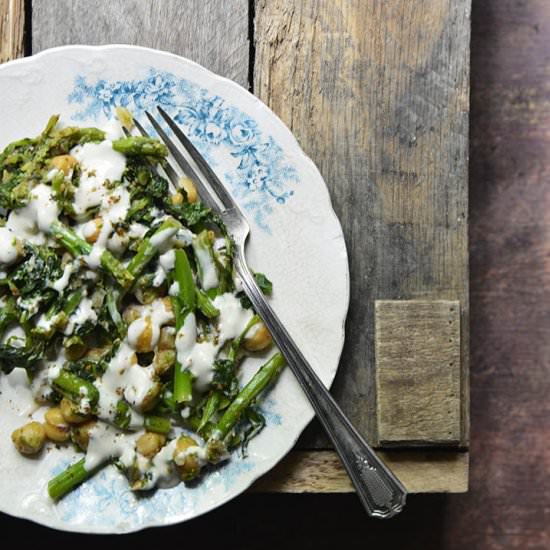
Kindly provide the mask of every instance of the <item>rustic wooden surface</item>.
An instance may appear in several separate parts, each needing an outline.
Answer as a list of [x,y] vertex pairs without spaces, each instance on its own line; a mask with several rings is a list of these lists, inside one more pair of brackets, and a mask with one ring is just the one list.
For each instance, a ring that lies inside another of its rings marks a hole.
[[[434,451],[428,450],[423,452],[416,451],[382,451],[378,454],[397,476],[410,493],[462,493],[468,490],[468,470],[469,458],[468,453],[451,451]],[[297,450],[292,453],[269,474],[262,478],[251,487],[252,492],[271,492],[276,488],[277,492],[296,493],[344,493],[354,491],[352,484],[336,453],[332,451],[318,450],[314,452]]]
[[0,63],[2,63],[22,56],[24,52],[24,33],[25,13],[23,0],[2,0],[0,3]]
[[384,300],[375,302],[375,379],[377,400],[376,421],[376,440],[378,446],[394,446],[459,445],[461,433],[460,340],[460,306],[458,301]]
[[248,13],[249,5],[248,0],[161,0],[32,0],[32,53],[60,45],[79,44],[131,44],[157,48],[188,57],[217,73],[227,77],[247,87],[249,68]]
[[[255,6],[255,46],[254,92],[288,124],[308,155],[316,162],[330,189],[335,210],[342,223],[350,257],[351,304],[346,327],[346,347],[332,392],[356,426],[374,442],[376,437],[374,365],[374,299],[447,299],[460,301],[463,332],[460,363],[463,388],[468,389],[468,337],[467,184],[470,0],[312,1],[299,2],[258,0]],[[468,445],[468,396],[465,390],[461,416],[461,445]],[[306,445],[327,443],[318,437],[304,441]]]
[[[471,311],[472,454],[470,491],[465,495],[412,495],[405,512],[393,520],[382,522],[367,519],[355,495],[269,495],[250,493],[190,523],[169,528],[150,530],[123,538],[126,545],[155,545],[159,538],[203,544],[207,535],[210,547],[230,544],[244,550],[292,548],[323,550],[345,546],[352,549],[373,546],[414,550],[545,550],[550,548],[550,455],[548,448],[550,405],[547,397],[550,393],[549,359],[550,325],[547,305],[550,301],[549,251],[550,173],[550,89],[548,77],[550,70],[550,4],[545,0],[474,0],[472,13],[471,144],[470,157]],[[4,540],[40,540],[40,545],[68,545],[88,542],[88,538],[55,531],[3,516],[1,521]],[[118,537],[101,537],[101,544],[121,545]],[[89,540],[97,545],[98,537]]]

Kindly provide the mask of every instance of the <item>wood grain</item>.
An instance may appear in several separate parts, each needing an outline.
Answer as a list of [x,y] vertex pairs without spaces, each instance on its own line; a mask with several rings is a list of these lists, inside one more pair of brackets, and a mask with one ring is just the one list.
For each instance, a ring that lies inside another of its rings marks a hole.
[[458,301],[386,300],[375,302],[375,377],[377,400],[377,446],[403,446],[456,445],[460,442],[461,428],[460,408],[461,402],[460,371],[460,307]]
[[[334,387],[334,394],[356,426],[374,442],[375,438],[374,329],[374,300],[379,299],[438,299],[459,300],[461,307],[461,385],[465,390],[461,413],[461,445],[467,446],[469,435],[468,404],[468,306],[467,187],[470,0],[314,1],[293,2],[260,0],[256,1],[254,90],[291,128],[306,152],[314,159],[329,187],[335,209],[342,223],[350,256],[351,282],[351,306],[346,327],[347,338],[340,369]],[[306,444],[327,445],[318,438]]]
[[248,38],[248,0],[187,0],[183,2],[176,0],[85,0],[32,0],[32,45],[33,53],[55,46],[73,44],[135,44],[164,50],[190,58],[217,73],[232,79],[244,86],[248,86],[249,43]]
[[[305,493],[311,492],[330,493],[354,492],[353,486],[335,451],[297,451],[292,452],[268,474],[255,483],[251,490],[257,492]],[[410,493],[432,493],[436,492],[461,493],[468,490],[468,462],[469,458],[467,453],[450,451],[432,452],[416,452],[384,451],[379,454],[384,461],[400,479]]]
[[25,12],[23,0],[0,0],[0,63],[15,59],[24,55],[24,34]]

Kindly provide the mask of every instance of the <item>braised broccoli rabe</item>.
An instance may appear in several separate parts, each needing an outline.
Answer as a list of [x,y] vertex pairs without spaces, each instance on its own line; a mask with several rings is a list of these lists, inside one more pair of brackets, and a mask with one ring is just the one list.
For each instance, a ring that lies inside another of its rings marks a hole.
[[[107,129],[62,127],[54,115],[39,136],[11,143],[0,155],[0,369],[5,373],[25,368],[37,402],[48,407],[43,419],[37,417],[11,434],[14,444],[23,455],[37,455],[48,441],[74,445],[86,455],[49,483],[49,495],[57,500],[110,461],[125,473],[133,490],[150,489],[175,477],[185,481],[198,477],[205,466],[223,461],[234,447],[245,449],[249,439],[266,424],[254,402],[263,389],[277,376],[285,362],[276,352],[242,389],[237,375],[245,355],[266,349],[272,344],[269,332],[235,284],[231,239],[218,216],[200,202],[194,184],[184,176],[177,189],[162,176],[167,149],[156,139],[124,136],[117,121],[110,122]],[[271,282],[262,274],[256,276],[266,294],[271,292]],[[119,114],[127,128],[132,115],[122,110]]]

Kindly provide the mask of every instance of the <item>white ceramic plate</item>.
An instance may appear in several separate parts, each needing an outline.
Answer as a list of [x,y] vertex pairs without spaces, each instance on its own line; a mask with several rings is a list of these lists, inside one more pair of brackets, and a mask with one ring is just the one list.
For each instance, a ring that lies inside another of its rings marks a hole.
[[[267,274],[274,283],[273,306],[325,384],[329,386],[335,376],[344,339],[344,324],[349,298],[349,280],[346,250],[341,227],[332,209],[327,189],[319,172],[278,117],[259,100],[238,85],[186,59],[160,51],[126,46],[84,47],[61,47],[0,67],[0,148],[18,138],[39,134],[51,113],[61,113],[63,122],[84,125],[102,124],[118,104],[128,107],[138,119],[143,120],[143,110],[161,105],[183,125],[197,147],[205,154],[246,212],[252,228],[248,251],[249,265]],[[85,532],[118,533],[184,521],[211,510],[246,490],[253,481],[273,467],[291,448],[314,414],[288,368],[261,404],[269,425],[250,443],[248,458],[235,457],[191,488],[183,484],[139,498],[128,489],[126,480],[111,466],[54,506],[46,495],[47,480],[77,458],[73,450],[49,448],[39,459],[24,459],[14,449],[10,439],[11,430],[25,422],[29,412],[18,407],[18,394],[24,390],[2,375],[0,402],[0,511],[60,529]],[[261,364],[247,359],[243,381]]]

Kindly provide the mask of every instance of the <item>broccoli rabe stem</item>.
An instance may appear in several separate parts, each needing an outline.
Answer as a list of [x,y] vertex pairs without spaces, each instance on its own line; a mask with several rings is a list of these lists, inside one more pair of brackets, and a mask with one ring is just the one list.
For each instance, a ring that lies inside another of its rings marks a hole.
[[192,247],[196,258],[197,274],[203,288],[205,287],[205,278],[206,274],[204,270],[205,264],[210,263],[210,262],[215,266],[217,275],[218,266],[215,260],[213,249],[213,241],[211,234],[208,230],[202,230],[197,236],[193,238]]
[[[175,279],[178,284],[178,296],[173,300],[176,317],[176,330],[180,330],[184,323],[186,316],[195,311],[197,303],[196,288],[191,267],[185,250],[175,250],[175,263],[174,267]],[[176,361],[174,372],[174,399],[177,404],[189,402],[192,398],[192,376],[189,370],[184,369],[180,363]]]
[[127,268],[133,277],[137,277],[144,269],[148,264],[156,255],[161,247],[182,227],[180,223],[172,217],[164,220],[152,236],[143,240],[140,244],[136,253],[128,265]]
[[222,400],[222,392],[218,390],[213,390],[208,397],[208,398],[203,410],[201,419],[199,424],[197,428],[197,432],[202,435],[203,430],[207,425],[209,421],[218,410],[219,407]]
[[144,428],[149,431],[165,435],[171,431],[172,427],[171,422],[169,418],[152,415],[146,415],[144,419]]
[[78,403],[84,398],[87,399],[91,407],[93,407],[99,402],[99,391],[92,383],[66,370],[62,370],[59,374],[53,381],[54,388],[72,401]]
[[211,319],[216,317],[219,315],[219,311],[214,305],[212,301],[206,293],[202,289],[196,288],[196,300],[198,309],[208,318]]
[[[169,218],[162,222],[156,231],[148,238],[143,240],[140,244],[136,253],[130,261],[126,269],[135,281],[146,267],[158,253],[160,248],[181,228],[181,224],[173,218]],[[109,313],[120,335],[123,337],[126,331],[126,326],[119,312],[119,306],[124,296],[130,288],[124,286],[124,290],[118,289],[112,289],[107,296],[107,305]]]
[[53,500],[57,501],[73,490],[75,488],[81,483],[93,475],[96,470],[87,470],[85,467],[85,460],[84,458],[69,467],[49,481],[48,486],[48,494]]
[[223,440],[229,433],[240,419],[243,413],[252,403],[261,392],[270,382],[276,378],[286,363],[284,358],[281,353],[277,353],[266,363],[260,368],[249,382],[238,394],[226,410],[213,431],[212,439]]
[[2,337],[7,327],[10,323],[14,322],[18,319],[19,315],[15,299],[10,295],[4,302],[0,310],[0,337]]
[[[50,228],[50,232],[74,257],[89,255],[92,251],[92,246],[87,242],[71,230],[59,222],[54,222]],[[108,250],[104,250],[100,257],[100,263],[104,270],[110,273],[123,288],[127,288],[132,284],[134,277],[129,270],[124,267]]]
[[160,161],[168,156],[168,150],[165,145],[160,142],[156,139],[142,136],[130,136],[113,141],[113,149],[127,156],[149,157],[154,160]]

